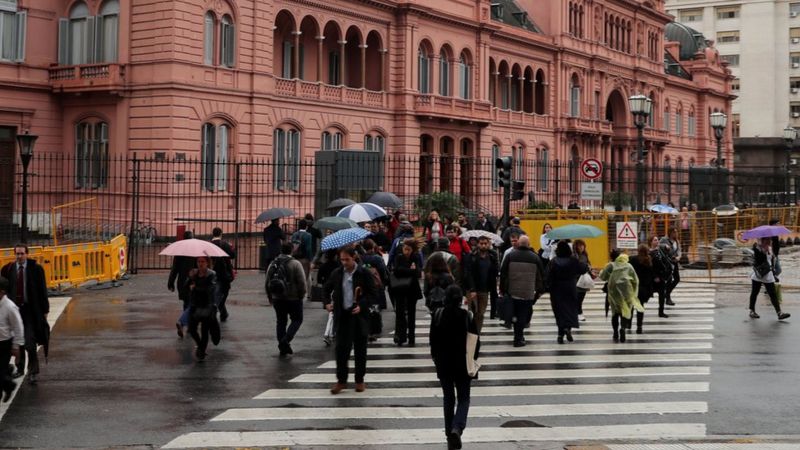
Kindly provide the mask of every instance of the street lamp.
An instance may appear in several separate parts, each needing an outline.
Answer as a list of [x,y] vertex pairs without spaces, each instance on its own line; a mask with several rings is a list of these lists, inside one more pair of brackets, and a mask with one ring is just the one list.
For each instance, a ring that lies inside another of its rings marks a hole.
[[721,142],[727,123],[727,116],[721,112],[715,112],[710,114],[710,122],[713,129],[717,145],[716,167],[719,168],[722,166],[722,157]]
[[794,141],[797,137],[797,131],[794,127],[788,126],[783,130],[783,136],[786,143],[785,170],[784,178],[785,176],[785,203],[788,204],[790,189],[791,168],[790,167],[790,158]]
[[26,243],[27,225],[27,203],[28,167],[33,155],[33,148],[38,136],[31,134],[26,130],[23,134],[17,135],[16,138],[19,148],[21,161],[23,166],[22,195],[21,228],[20,237],[21,243]]
[[636,168],[637,170],[637,200],[639,211],[645,211],[645,184],[646,184],[644,163],[647,153],[644,147],[644,141],[643,130],[647,123],[648,118],[652,112],[652,100],[646,96],[641,94],[637,94],[632,96],[628,99],[631,112],[634,117],[634,123],[638,131],[637,154]]

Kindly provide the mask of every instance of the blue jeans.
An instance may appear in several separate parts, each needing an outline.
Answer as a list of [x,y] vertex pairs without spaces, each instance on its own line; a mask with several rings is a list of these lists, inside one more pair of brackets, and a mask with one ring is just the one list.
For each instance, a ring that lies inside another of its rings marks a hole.
[[439,379],[443,392],[443,400],[445,429],[445,433],[449,434],[451,430],[456,429],[461,434],[466,426],[468,413],[470,402],[470,390],[471,378],[458,379],[460,380],[444,379]]
[[[277,300],[272,303],[276,313],[277,322],[276,331],[276,335],[278,342],[290,343],[302,324],[303,318],[303,304],[302,300]],[[289,318],[292,322],[287,326]]]
[[189,321],[189,309],[190,303],[188,299],[187,300],[183,300],[183,311],[179,317],[178,322],[182,327],[188,327]]

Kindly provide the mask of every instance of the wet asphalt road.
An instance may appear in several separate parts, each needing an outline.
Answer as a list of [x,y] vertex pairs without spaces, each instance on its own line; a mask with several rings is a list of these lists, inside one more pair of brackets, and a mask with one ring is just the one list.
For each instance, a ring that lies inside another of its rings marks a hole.
[[[194,362],[192,340],[176,338],[174,323],[181,307],[176,294],[166,291],[166,274],[145,274],[134,277],[121,287],[105,290],[79,289],[53,329],[50,362],[42,370],[39,386],[23,386],[0,424],[0,447],[54,448],[62,447],[159,446],[184,433],[204,430],[209,419],[229,408],[238,407],[268,388],[285,387],[287,380],[334,357],[332,349],[326,349],[320,338],[327,315],[315,304],[306,304],[304,323],[294,343],[295,356],[279,359],[274,338],[274,312],[266,304],[262,274],[245,273],[236,281],[229,300],[231,318],[223,327],[223,340],[219,347],[212,347],[205,363]],[[785,323],[778,323],[765,298],[759,298],[760,320],[747,319],[746,304],[750,286],[720,286],[715,316],[709,413],[699,419],[708,423],[708,435],[798,435],[796,400],[800,393],[800,323],[800,292],[786,293],[784,309],[797,315]]]

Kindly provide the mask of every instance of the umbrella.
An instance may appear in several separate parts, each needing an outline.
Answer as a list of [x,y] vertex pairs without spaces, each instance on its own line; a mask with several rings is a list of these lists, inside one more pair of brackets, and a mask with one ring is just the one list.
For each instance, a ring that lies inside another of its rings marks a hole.
[[381,207],[372,203],[364,202],[366,203],[358,203],[351,205],[345,207],[336,214],[336,216],[348,218],[356,222],[368,222],[380,217],[386,216],[387,212]]
[[159,254],[163,256],[176,256],[199,257],[229,257],[227,253],[215,244],[211,242],[198,239],[184,239],[173,243],[169,245],[163,250]]
[[586,238],[594,238],[602,235],[603,231],[596,227],[590,225],[574,224],[570,224],[553,229],[545,235],[547,238],[552,240]]
[[326,210],[332,210],[336,209],[337,210],[342,208],[356,203],[356,202],[348,198],[337,198],[330,203],[326,208]]
[[336,231],[344,229],[353,228],[357,228],[358,224],[352,220],[347,218],[341,217],[332,216],[328,217],[321,218],[314,222],[313,227],[319,230],[326,229]]
[[718,216],[729,216],[737,214],[739,210],[735,205],[727,204],[729,205],[721,205],[716,207],[712,209],[712,213]]
[[461,237],[467,240],[474,237],[474,238],[487,237],[491,240],[492,244],[497,245],[501,245],[503,242],[502,238],[496,234],[488,231],[482,230],[468,230],[462,233]]
[[325,251],[342,247],[349,244],[359,241],[370,235],[370,232],[362,228],[350,228],[346,229],[340,230],[322,239],[321,250]]
[[677,214],[680,212],[675,208],[667,205],[659,204],[655,204],[648,207],[649,211],[657,213],[670,214]]
[[261,213],[256,219],[255,223],[262,223],[269,222],[275,219],[296,215],[293,209],[287,208],[275,208],[271,208]]
[[379,206],[397,209],[402,208],[403,204],[402,200],[396,195],[390,192],[379,191],[372,194],[368,200],[368,202],[373,203]]
[[745,240],[774,237],[782,235],[790,234],[792,232],[784,226],[776,225],[763,225],[750,230],[744,232],[742,236]]

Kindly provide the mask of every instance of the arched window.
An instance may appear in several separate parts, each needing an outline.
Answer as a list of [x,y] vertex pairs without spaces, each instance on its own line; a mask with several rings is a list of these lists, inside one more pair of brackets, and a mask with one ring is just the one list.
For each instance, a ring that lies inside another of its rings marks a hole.
[[688,114],[688,118],[687,122],[688,130],[687,135],[693,137],[696,135],[696,123],[693,110],[690,110]]
[[343,148],[344,142],[344,136],[342,132],[336,129],[330,129],[332,130],[327,130],[322,133],[321,144],[321,150],[339,150]]
[[514,163],[513,176],[515,180],[520,180],[525,181],[525,147],[521,144],[517,144],[512,147],[512,155]]
[[670,130],[670,110],[669,105],[666,105],[664,110],[663,119],[663,128],[666,132]]
[[221,191],[225,191],[227,187],[229,159],[229,155],[231,146],[231,127],[226,123],[215,120],[215,121],[204,123],[202,128],[201,177],[201,185],[202,189],[210,192]]
[[120,10],[118,0],[106,0],[101,6],[100,13],[96,18],[96,28],[99,41],[95,43],[97,52],[97,62],[117,62],[119,15]]
[[[73,5],[70,11],[68,19],[61,19],[59,22],[59,63],[64,65],[83,64],[91,62],[90,53],[91,44],[94,40],[89,26],[90,18],[90,14],[87,5],[83,2],[78,2]],[[92,26],[95,20],[91,18]]]
[[24,61],[26,27],[26,19],[27,11],[17,11],[17,0],[4,0],[0,2],[0,60],[13,61]]
[[439,94],[443,96],[451,96],[450,81],[450,65],[449,56],[446,50],[442,49],[439,55]]
[[418,53],[418,89],[420,93],[425,94],[431,93],[431,56],[423,44],[419,46]]
[[579,80],[576,74],[574,74],[571,79],[570,84],[570,116],[574,117],[578,117],[580,114],[580,89]]
[[301,133],[296,128],[289,127],[275,129],[273,139],[274,175],[273,184],[275,189],[280,190],[299,190],[300,168],[300,149]]
[[[495,161],[500,157],[500,145],[493,142],[491,150],[491,159],[492,167],[494,168]],[[497,173],[497,170],[491,170],[491,183],[493,191],[499,191],[499,181]]]
[[472,68],[469,62],[469,59],[466,54],[462,52],[459,59],[459,96],[463,99],[471,99],[471,85],[472,81],[471,72]]
[[681,136],[683,132],[683,120],[682,111],[679,107],[676,111],[675,116],[675,133],[677,136]]
[[215,26],[216,20],[214,14],[209,10],[204,17],[204,64],[213,66],[214,60]]
[[85,120],[75,125],[75,156],[76,160],[75,183],[75,188],[94,189],[107,187],[108,180],[109,136],[108,124],[102,121],[90,120]]
[[385,149],[385,139],[383,135],[377,132],[373,132],[364,136],[364,151],[371,151],[383,153]]
[[235,59],[235,25],[232,19],[229,15],[223,15],[220,25],[220,65],[230,68],[234,67]]

